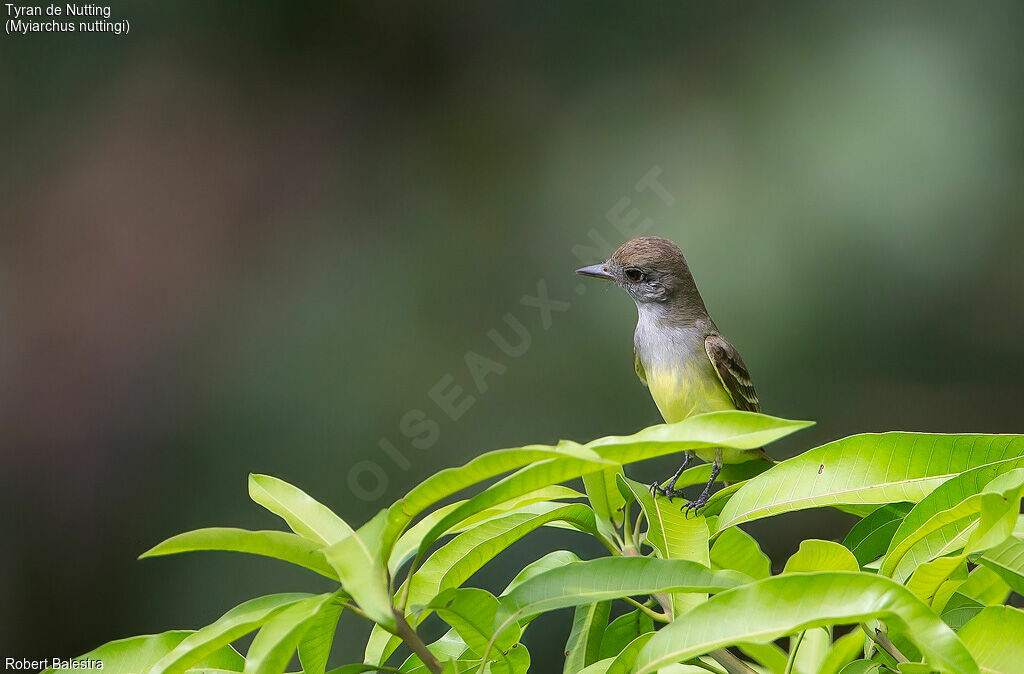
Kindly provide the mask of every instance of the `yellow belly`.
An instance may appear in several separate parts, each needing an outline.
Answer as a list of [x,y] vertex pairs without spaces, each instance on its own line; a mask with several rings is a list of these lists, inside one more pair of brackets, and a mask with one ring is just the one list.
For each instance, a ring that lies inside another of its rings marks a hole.
[[[675,423],[694,415],[709,412],[736,409],[731,397],[714,372],[709,360],[705,371],[702,362],[698,362],[690,366],[646,372],[648,385],[653,399],[666,422]],[[757,458],[759,453],[755,452],[723,448],[723,463],[739,463]],[[713,461],[715,449],[694,450],[696,455],[704,461]]]
[[736,409],[731,398],[715,375],[698,371],[694,368],[682,368],[678,370],[667,370],[647,372],[648,384],[653,398],[666,422],[674,423],[694,415],[714,411]]

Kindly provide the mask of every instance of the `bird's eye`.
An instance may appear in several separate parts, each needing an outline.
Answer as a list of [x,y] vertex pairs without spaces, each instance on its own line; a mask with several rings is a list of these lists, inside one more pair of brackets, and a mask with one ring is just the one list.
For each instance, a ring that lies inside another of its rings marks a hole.
[[643,279],[643,274],[641,270],[637,268],[628,268],[623,271],[627,279],[632,282],[638,282]]

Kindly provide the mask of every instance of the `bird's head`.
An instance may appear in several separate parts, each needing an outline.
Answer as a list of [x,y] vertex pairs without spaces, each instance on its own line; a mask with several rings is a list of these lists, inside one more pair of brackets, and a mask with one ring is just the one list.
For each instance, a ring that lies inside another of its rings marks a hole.
[[624,243],[604,262],[575,270],[580,274],[613,281],[622,288],[639,304],[667,302],[679,296],[690,296],[690,288],[696,294],[696,288],[682,251],[674,242],[661,237],[649,236],[633,239]]

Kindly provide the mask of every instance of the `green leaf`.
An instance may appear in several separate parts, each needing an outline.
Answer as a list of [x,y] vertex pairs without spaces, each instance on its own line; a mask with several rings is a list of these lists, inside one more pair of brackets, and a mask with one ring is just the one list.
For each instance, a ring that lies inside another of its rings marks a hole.
[[[445,634],[433,643],[427,645],[428,650],[432,653],[441,661],[472,659],[472,652],[454,629],[449,629]],[[411,654],[399,669],[404,672],[423,664],[418,656]]]
[[778,646],[773,643],[764,644],[746,643],[739,643],[736,646],[742,653],[755,662],[760,664],[769,672],[776,672],[781,673],[785,671],[788,663],[787,653]]
[[467,487],[503,473],[515,470],[531,463],[566,457],[561,447],[553,447],[541,445],[531,445],[525,447],[492,451],[477,457],[463,466],[443,470],[426,479],[388,509],[387,523],[381,535],[382,549],[390,558],[391,549],[406,526],[420,513],[431,505]]
[[[585,496],[577,491],[561,485],[552,485],[529,493],[478,513],[466,519],[445,533],[451,534],[460,533],[475,525],[527,505],[541,502],[580,498]],[[390,573],[395,574],[399,568],[415,554],[427,532],[451,512],[467,501],[463,500],[442,507],[428,514],[402,534],[392,550],[388,565]]]
[[731,569],[745,574],[754,579],[760,579],[770,576],[771,561],[763,552],[755,539],[738,527],[732,527],[721,532],[710,549],[710,559],[712,568]]
[[558,550],[547,554],[524,567],[513,579],[502,593],[502,596],[506,595],[522,583],[539,574],[554,568],[557,568],[571,563],[580,561],[580,558],[573,552],[566,550]]
[[985,605],[993,605],[1002,604],[1006,599],[1011,589],[1001,577],[986,566],[976,567],[970,574],[967,581],[958,588],[958,592],[964,595],[975,599]]
[[[755,449],[808,426],[814,422],[791,421],[748,412],[726,411],[693,416],[679,423],[651,427],[631,436],[615,436],[597,439],[586,445],[585,449],[591,449],[599,456],[619,465],[691,449],[720,446],[741,449]],[[402,531],[419,513],[434,503],[467,487],[493,477],[534,463],[565,458],[580,446],[575,443],[564,442],[555,447],[536,445],[488,452],[460,467],[444,470],[430,477],[389,508],[386,526],[381,535],[382,549],[387,557]]]
[[682,512],[680,504],[673,504],[668,498],[652,496],[649,487],[633,480],[624,477],[620,477],[641,507],[648,523],[648,529],[645,535],[647,541],[662,559],[686,559],[699,562],[706,566],[711,566],[708,548],[708,527],[705,519],[700,516],[687,516]]
[[[921,564],[916,569],[906,583],[906,587],[916,596],[937,611],[941,612],[943,606],[955,589],[955,586],[967,579],[967,569],[965,557],[958,555],[950,557],[940,557]],[[955,574],[960,575],[959,583],[950,581],[950,577]]]
[[582,531],[595,531],[594,513],[588,506],[581,504],[534,504],[512,513],[485,522],[457,536],[447,544],[432,554],[412,576],[409,587],[408,602],[410,606],[425,604],[438,594],[447,589],[459,586],[497,554],[528,533],[544,525],[557,521],[569,522]]
[[235,640],[259,628],[273,617],[296,603],[308,599],[311,595],[299,593],[288,593],[263,596],[247,601],[230,610],[213,623],[187,636],[148,670],[150,674],[181,674],[197,665]]
[[332,596],[331,600],[322,605],[316,614],[309,623],[305,632],[298,645],[298,653],[300,662],[302,666],[303,674],[324,674],[344,603],[350,599],[348,594],[340,590]]
[[585,491],[597,518],[598,525],[604,535],[608,538],[613,538],[613,534],[617,528],[622,526],[624,514],[623,510],[625,500],[619,491],[616,482],[617,476],[623,476],[621,466],[587,474],[583,476]]
[[571,632],[567,641],[563,669],[564,674],[573,674],[598,660],[602,641],[602,637],[608,625],[611,603],[606,601],[576,606]]
[[[596,531],[593,511],[584,504],[541,503],[523,507],[506,515],[487,520],[460,534],[432,554],[413,575],[408,590],[407,606],[425,605],[434,597],[445,590],[459,586],[492,558],[520,538],[542,526],[557,521],[565,521],[584,531]],[[367,662],[382,663],[400,643],[398,638],[382,630],[374,630],[368,640],[364,656]],[[414,627],[429,615],[429,611],[413,616],[407,616]]]
[[820,674],[821,666],[827,655],[831,644],[831,627],[821,627],[808,629],[795,636],[790,637],[791,651],[794,666],[792,671],[810,674]]
[[[452,588],[437,595],[426,607],[433,610],[456,631],[465,643],[478,658],[483,658],[493,633],[495,618],[499,604],[498,599],[488,592],[475,588]],[[495,638],[495,646],[502,652],[509,650],[519,639],[521,633],[518,624],[512,624]]]
[[358,531],[322,550],[326,560],[336,570],[346,592],[353,597],[359,606],[371,619],[387,628],[394,628],[395,622],[385,565],[382,555],[380,536],[386,523],[386,511],[381,511]]
[[944,608],[941,614],[942,620],[954,630],[958,631],[972,618],[985,608],[985,605],[972,598],[959,593],[954,593]]
[[898,663],[898,671],[902,674],[932,674],[932,670],[929,666],[922,663],[912,662],[905,662],[903,663]]
[[615,657],[631,642],[642,634],[655,631],[652,618],[638,609],[617,617],[610,622],[602,637],[598,660]]
[[328,674],[362,674],[363,672],[380,671],[376,666],[361,663],[345,665],[331,670]]
[[1019,673],[1024,665],[1024,611],[1008,606],[985,608],[967,623],[960,631],[959,636],[984,672],[993,672],[1003,674]]
[[801,542],[798,551],[787,560],[782,574],[824,571],[859,571],[859,565],[856,559],[849,550],[840,544],[829,541],[814,539],[808,539]]
[[[467,660],[459,659],[454,659],[446,661],[442,661],[442,674],[466,674],[478,669],[482,664],[480,660],[471,659]],[[402,671],[408,674],[430,674],[429,668],[422,664],[418,664]],[[502,670],[504,673],[508,670]]]
[[996,477],[1020,468],[1024,466],[1024,456],[1015,456],[1010,458],[972,468],[943,483],[913,507],[904,519],[894,536],[890,549],[937,514],[955,507],[968,498],[984,492]]
[[561,457],[536,462],[509,475],[470,499],[444,517],[426,533],[420,543],[418,555],[422,555],[437,539],[453,526],[469,517],[486,509],[547,486],[582,476],[587,473],[608,467],[609,463],[590,451],[577,445],[566,443],[559,446]]
[[896,531],[903,519],[914,504],[902,502],[900,503],[888,504],[876,509],[853,526],[844,540],[843,545],[852,551],[858,562],[862,566],[884,555]]
[[529,652],[524,644],[520,643],[516,643],[505,653],[506,659],[492,663],[491,668],[492,674],[526,674],[530,668],[531,660]]
[[194,551],[221,551],[249,553],[282,560],[313,571],[334,580],[338,580],[337,572],[325,561],[318,545],[294,534],[280,531],[254,531],[232,528],[205,528],[176,535],[162,542],[140,555],[140,559]]
[[656,632],[648,632],[639,636],[628,644],[608,665],[604,671],[608,674],[626,674],[633,671],[637,659],[641,651],[654,636]]
[[[196,632],[188,630],[178,630],[157,634],[132,637],[109,642],[73,660],[91,660],[101,662],[103,674],[136,674],[147,671],[155,664],[173,650],[184,640]],[[235,672],[241,672],[245,664],[244,658],[227,644],[209,652],[196,663],[196,668]],[[46,669],[42,674],[81,674],[82,668],[58,668]]]
[[656,633],[642,650],[636,662],[636,674],[657,671],[660,666],[682,661],[740,642],[768,643],[782,636],[813,627],[856,622],[879,618],[908,634],[926,657],[926,661],[940,671],[958,674],[973,674],[979,671],[970,655],[951,630],[927,607],[902,586],[888,579],[860,572],[828,571],[777,576],[735,588],[716,595]]
[[329,545],[339,541],[353,532],[352,528],[332,511],[293,485],[272,476],[257,474],[250,474],[248,484],[251,499],[283,519],[296,534],[322,545]]
[[1015,536],[1010,536],[1001,544],[988,550],[979,560],[981,564],[995,572],[1017,593],[1024,595],[1024,541]]
[[[707,567],[711,566],[708,543],[710,534],[706,520],[703,516],[687,516],[678,504],[674,504],[666,497],[653,497],[649,487],[620,475],[618,480],[627,487],[641,507],[648,524],[645,536],[647,542],[655,549],[658,556],[663,559],[679,559],[693,561]],[[706,595],[685,595],[673,594],[672,599],[673,615],[680,615],[706,599]]]
[[501,611],[505,619],[518,619],[560,608],[630,596],[666,592],[716,592],[740,585],[750,579],[740,574],[727,570],[714,571],[695,562],[641,557],[606,557],[588,561],[578,562],[542,573],[519,585],[501,600]]
[[578,674],[605,674],[615,658],[611,657],[607,657],[602,659],[599,661],[592,664],[579,672]]
[[[938,556],[953,552],[965,546],[967,535],[974,536],[970,529],[978,524],[989,530],[996,526],[1006,510],[1000,503],[1006,499],[1019,499],[1024,483],[1024,468],[1014,467],[1024,463],[1024,457],[971,470],[952,479],[912,509],[904,519],[894,536],[880,568],[880,573],[902,581],[910,577],[917,566]],[[984,539],[978,537],[974,542],[977,551],[986,547]],[[995,544],[999,543],[1011,533],[1015,518],[1008,522],[1009,529]],[[981,522],[976,522],[987,508],[988,514]]]
[[865,637],[861,630],[854,630],[835,640],[821,665],[819,674],[836,674],[849,663],[862,654]]
[[331,598],[333,594],[327,593],[296,602],[278,613],[264,624],[252,642],[246,656],[245,674],[283,674],[296,651],[300,641],[319,611]]
[[880,674],[886,671],[881,663],[872,660],[862,659],[850,663],[841,670],[840,674]]
[[600,456],[621,465],[693,449],[724,447],[746,450],[758,449],[796,431],[812,426],[814,422],[787,420],[756,413],[732,410],[695,415],[674,424],[665,424],[649,427],[629,436],[611,436],[595,440],[584,445]]
[[914,529],[909,528],[920,519],[914,516],[913,510],[904,518],[878,572],[899,581],[905,581],[918,566],[938,556],[964,549],[963,556],[997,545],[1008,538],[1013,532],[1024,491],[1024,468],[1018,468],[997,475],[987,482],[981,492],[968,497],[950,508],[936,512]]
[[855,435],[811,450],[779,464],[746,482],[726,504],[718,521],[719,530],[741,523],[782,513],[816,507],[846,504],[887,503],[905,501],[917,502],[943,482],[968,469],[1024,454],[1024,436],[994,435],[949,435],[891,432],[892,433]]
[[[707,667],[694,664],[687,664],[675,663],[659,669],[659,674],[706,674],[709,670]],[[710,670],[714,671],[718,670]]]

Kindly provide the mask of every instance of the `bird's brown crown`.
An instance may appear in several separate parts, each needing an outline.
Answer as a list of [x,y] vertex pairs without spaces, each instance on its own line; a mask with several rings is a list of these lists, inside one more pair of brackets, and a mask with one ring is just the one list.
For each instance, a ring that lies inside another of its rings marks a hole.
[[620,268],[636,267],[647,270],[655,270],[665,273],[676,275],[689,275],[687,265],[681,249],[673,242],[665,238],[654,236],[647,236],[630,240],[621,245],[612,255],[611,261]]

